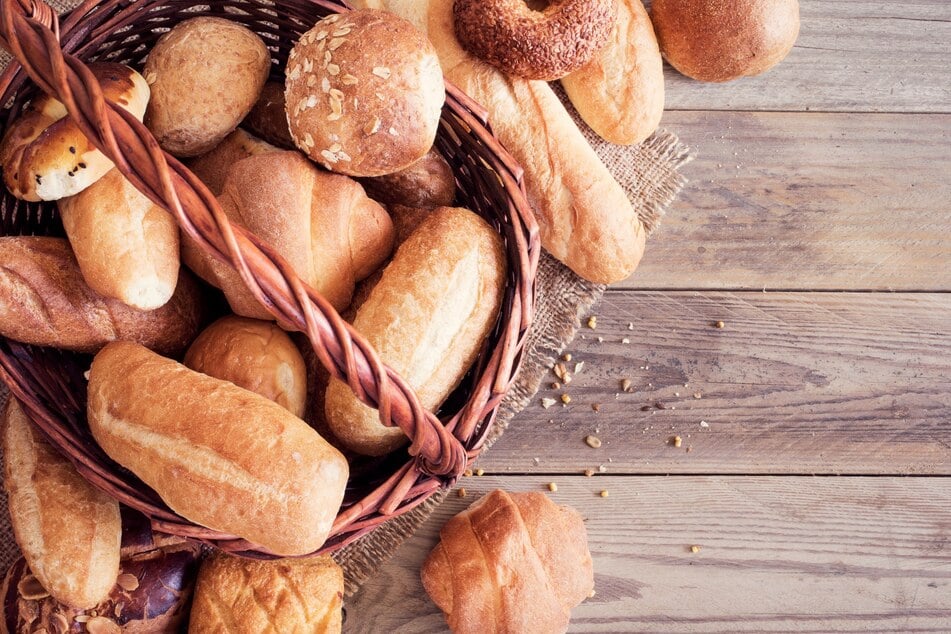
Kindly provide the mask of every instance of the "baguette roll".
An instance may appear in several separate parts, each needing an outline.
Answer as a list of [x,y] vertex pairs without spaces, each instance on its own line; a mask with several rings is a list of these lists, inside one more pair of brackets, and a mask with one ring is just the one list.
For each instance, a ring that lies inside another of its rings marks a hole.
[[132,343],[119,342],[108,345],[96,355],[90,371],[87,413],[91,432],[104,451],[154,489],[173,510],[195,523],[244,538],[278,555],[288,556],[312,553],[324,543],[341,503],[348,475],[348,465],[343,456],[303,421],[262,396],[192,370]]
[[178,281],[180,263],[178,226],[172,216],[138,191],[115,167],[95,183],[75,196],[61,199],[58,204],[63,224],[85,281],[96,292],[141,310],[151,310],[161,307],[171,299]]
[[39,583],[58,601],[77,608],[87,608],[96,605],[108,595],[119,573],[121,530],[119,507],[116,501],[87,482],[66,458],[59,454],[33,426],[14,398],[9,398],[5,409],[3,434],[4,476],[11,521],[17,542]]
[[[434,410],[457,385],[474,361],[483,342],[496,321],[503,292],[506,266],[501,238],[487,223],[474,213],[465,209],[444,207],[433,211],[401,246],[365,302],[356,313],[353,325],[369,341],[383,361],[405,378],[414,389],[424,407]],[[325,409],[327,422],[335,436],[349,449],[367,455],[383,455],[403,445],[408,439],[399,427],[386,427],[380,422],[377,411],[358,401],[346,383],[332,378],[326,394]]]

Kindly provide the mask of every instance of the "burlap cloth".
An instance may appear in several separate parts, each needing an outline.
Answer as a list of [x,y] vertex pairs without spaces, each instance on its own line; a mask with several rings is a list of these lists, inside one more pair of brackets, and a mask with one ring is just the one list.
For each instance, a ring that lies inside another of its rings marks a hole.
[[[584,281],[548,255],[543,253],[538,271],[536,315],[526,346],[522,365],[512,389],[502,402],[494,429],[490,431],[487,448],[499,438],[517,413],[528,404],[554,360],[574,337],[579,325],[579,320],[603,294],[605,287]],[[582,123],[561,90],[556,90],[595,150],[625,190],[649,231],[655,229],[665,210],[686,182],[678,170],[692,158],[690,150],[671,132],[661,129],[639,146],[629,147],[616,146],[604,142]],[[411,512],[388,522],[367,536],[335,554],[335,558],[345,568],[348,596],[356,591],[398,548],[445,498],[446,492],[439,492]],[[19,550],[14,540],[7,510],[6,495],[0,496],[0,576],[19,555]],[[60,12],[80,4],[76,0],[47,1]],[[11,57],[0,49],[0,69],[5,68]],[[0,383],[0,405],[7,399],[7,389]]]

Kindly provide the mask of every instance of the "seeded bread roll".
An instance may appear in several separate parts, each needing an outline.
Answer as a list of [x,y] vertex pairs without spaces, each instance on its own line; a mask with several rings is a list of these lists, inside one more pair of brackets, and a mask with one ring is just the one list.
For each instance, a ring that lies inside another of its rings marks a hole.
[[189,626],[189,634],[256,634],[266,632],[285,634],[332,634],[341,632],[342,623],[343,571],[330,556],[262,561],[243,559],[218,552],[203,562],[198,578]]
[[302,356],[288,335],[273,323],[234,316],[228,316],[220,319],[203,331],[188,350],[183,361],[184,365],[198,372],[233,383],[238,386],[256,393],[282,406],[298,417],[303,417],[307,392],[306,369]]
[[235,128],[248,113],[258,99],[270,69],[270,54],[261,38],[245,27],[229,20],[213,17],[197,17],[179,23],[159,39],[149,54],[144,71],[153,96],[145,116],[145,122],[163,149],[177,156],[186,157],[199,155],[210,150]]
[[112,588],[119,572],[121,528],[118,502],[84,480],[70,462],[53,448],[27,418],[14,398],[9,398],[5,409],[3,434],[4,482],[7,493],[11,521],[18,544],[40,584],[59,601],[78,608],[89,608],[103,600]]
[[[3,179],[9,191],[18,198],[30,201],[55,200],[76,194],[97,181],[113,167],[113,163],[91,143],[68,116],[65,105],[43,93],[34,99],[21,116],[10,125],[0,143],[0,162],[3,168]],[[100,62],[87,65],[99,82],[105,98],[123,108],[141,120],[149,100],[150,90],[143,77],[126,65]]]
[[434,141],[445,96],[443,77],[433,45],[408,22],[388,12],[373,10],[360,10],[327,16],[301,37],[289,55],[285,93],[290,132],[297,146],[313,160],[332,170],[353,176],[379,176],[406,168],[429,152]]
[[371,198],[388,205],[402,205],[412,207],[432,208],[451,205],[455,197],[456,184],[452,169],[446,160],[435,150],[430,150],[426,155],[405,169],[387,175],[360,180]]

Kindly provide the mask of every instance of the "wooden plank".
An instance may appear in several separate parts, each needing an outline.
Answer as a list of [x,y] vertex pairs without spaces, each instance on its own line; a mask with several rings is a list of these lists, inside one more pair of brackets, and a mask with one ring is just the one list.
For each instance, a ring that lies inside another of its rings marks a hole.
[[797,44],[786,60],[763,75],[722,84],[696,82],[680,75],[668,66],[666,70],[667,108],[673,110],[746,110],[880,112],[951,112],[951,4],[944,0],[912,0],[900,2],[880,2],[872,0],[801,0],[801,30]]
[[698,157],[683,170],[691,181],[666,215],[637,273],[620,286],[631,288],[689,288],[951,290],[951,116],[874,115],[669,112],[664,124],[697,149]]
[[[941,478],[663,477],[608,476],[591,479],[580,477],[473,477],[462,482],[471,493],[465,500],[452,496],[347,605],[346,632],[398,632],[404,634],[447,631],[441,614],[424,593],[418,575],[420,565],[435,543],[440,525],[484,492],[500,487],[510,490],[542,490],[549,480],[558,484],[555,501],[577,507],[585,517],[596,576],[596,596],[574,610],[571,632],[839,632],[892,631],[947,632],[951,618],[951,481]],[[597,497],[600,489],[608,489],[610,498]],[[700,553],[690,553],[692,543],[701,547]]]
[[[530,406],[517,415],[499,442],[481,459],[480,466],[490,473],[576,473],[605,464],[610,473],[758,473],[951,474],[951,294],[654,292],[609,291],[596,310],[597,330],[584,328],[569,349],[573,357],[567,368],[585,363],[567,389],[548,389],[549,378]],[[540,398],[558,399],[565,392],[572,398],[569,406],[541,407]],[[586,435],[596,435],[603,443],[597,450],[584,445]],[[622,378],[631,380],[631,393],[619,393]],[[671,447],[670,439],[679,434],[682,447]],[[718,320],[725,322],[722,330],[712,326]]]

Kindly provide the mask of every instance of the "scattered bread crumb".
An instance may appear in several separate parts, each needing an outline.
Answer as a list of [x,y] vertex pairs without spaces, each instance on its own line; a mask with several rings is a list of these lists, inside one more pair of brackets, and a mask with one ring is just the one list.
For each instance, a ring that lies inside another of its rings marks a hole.
[[701,420],[699,424],[701,428],[709,428],[709,423],[708,423],[705,421]]
[[569,394],[565,393],[563,393],[560,398],[561,400],[564,404],[568,404],[571,402],[571,398]]
[[475,475],[478,476],[482,476],[486,473],[485,472],[482,468],[480,468],[475,471]]
[[566,362],[570,362],[572,359],[572,355],[569,353],[564,353],[566,354],[562,355],[562,359]]
[[625,378],[620,381],[620,387],[623,392],[631,392],[632,383],[630,379]]
[[463,475],[467,477],[472,477],[473,475],[473,470],[471,469],[466,469]]
[[682,439],[678,434],[677,436],[673,436],[670,441],[673,446],[678,448],[682,446]]
[[599,497],[605,498],[609,497],[609,493],[608,490],[601,490],[599,494],[601,496]]
[[587,321],[587,326],[591,329],[595,329],[597,326],[597,317],[595,316],[591,316]]
[[697,545],[691,545],[689,549],[693,553],[699,553],[701,549],[701,547]]
[[467,496],[467,492],[465,488],[463,487],[462,487],[457,490],[457,496],[460,498],[464,498]]
[[591,406],[592,410],[596,412],[600,412],[601,407],[600,403],[592,403]]
[[556,492],[558,489],[557,484],[553,482],[549,482],[551,483],[548,483],[548,490],[552,492]]
[[541,406],[546,409],[550,408],[552,406],[556,403],[556,400],[551,398],[546,397],[541,399]]
[[719,329],[723,329],[725,327],[725,323],[721,320],[719,320],[714,323],[715,328]]
[[602,442],[597,436],[589,435],[584,438],[586,445],[592,448],[599,448],[602,446]]
[[584,475],[587,477],[591,477],[595,474],[594,470],[589,468],[584,471]]

